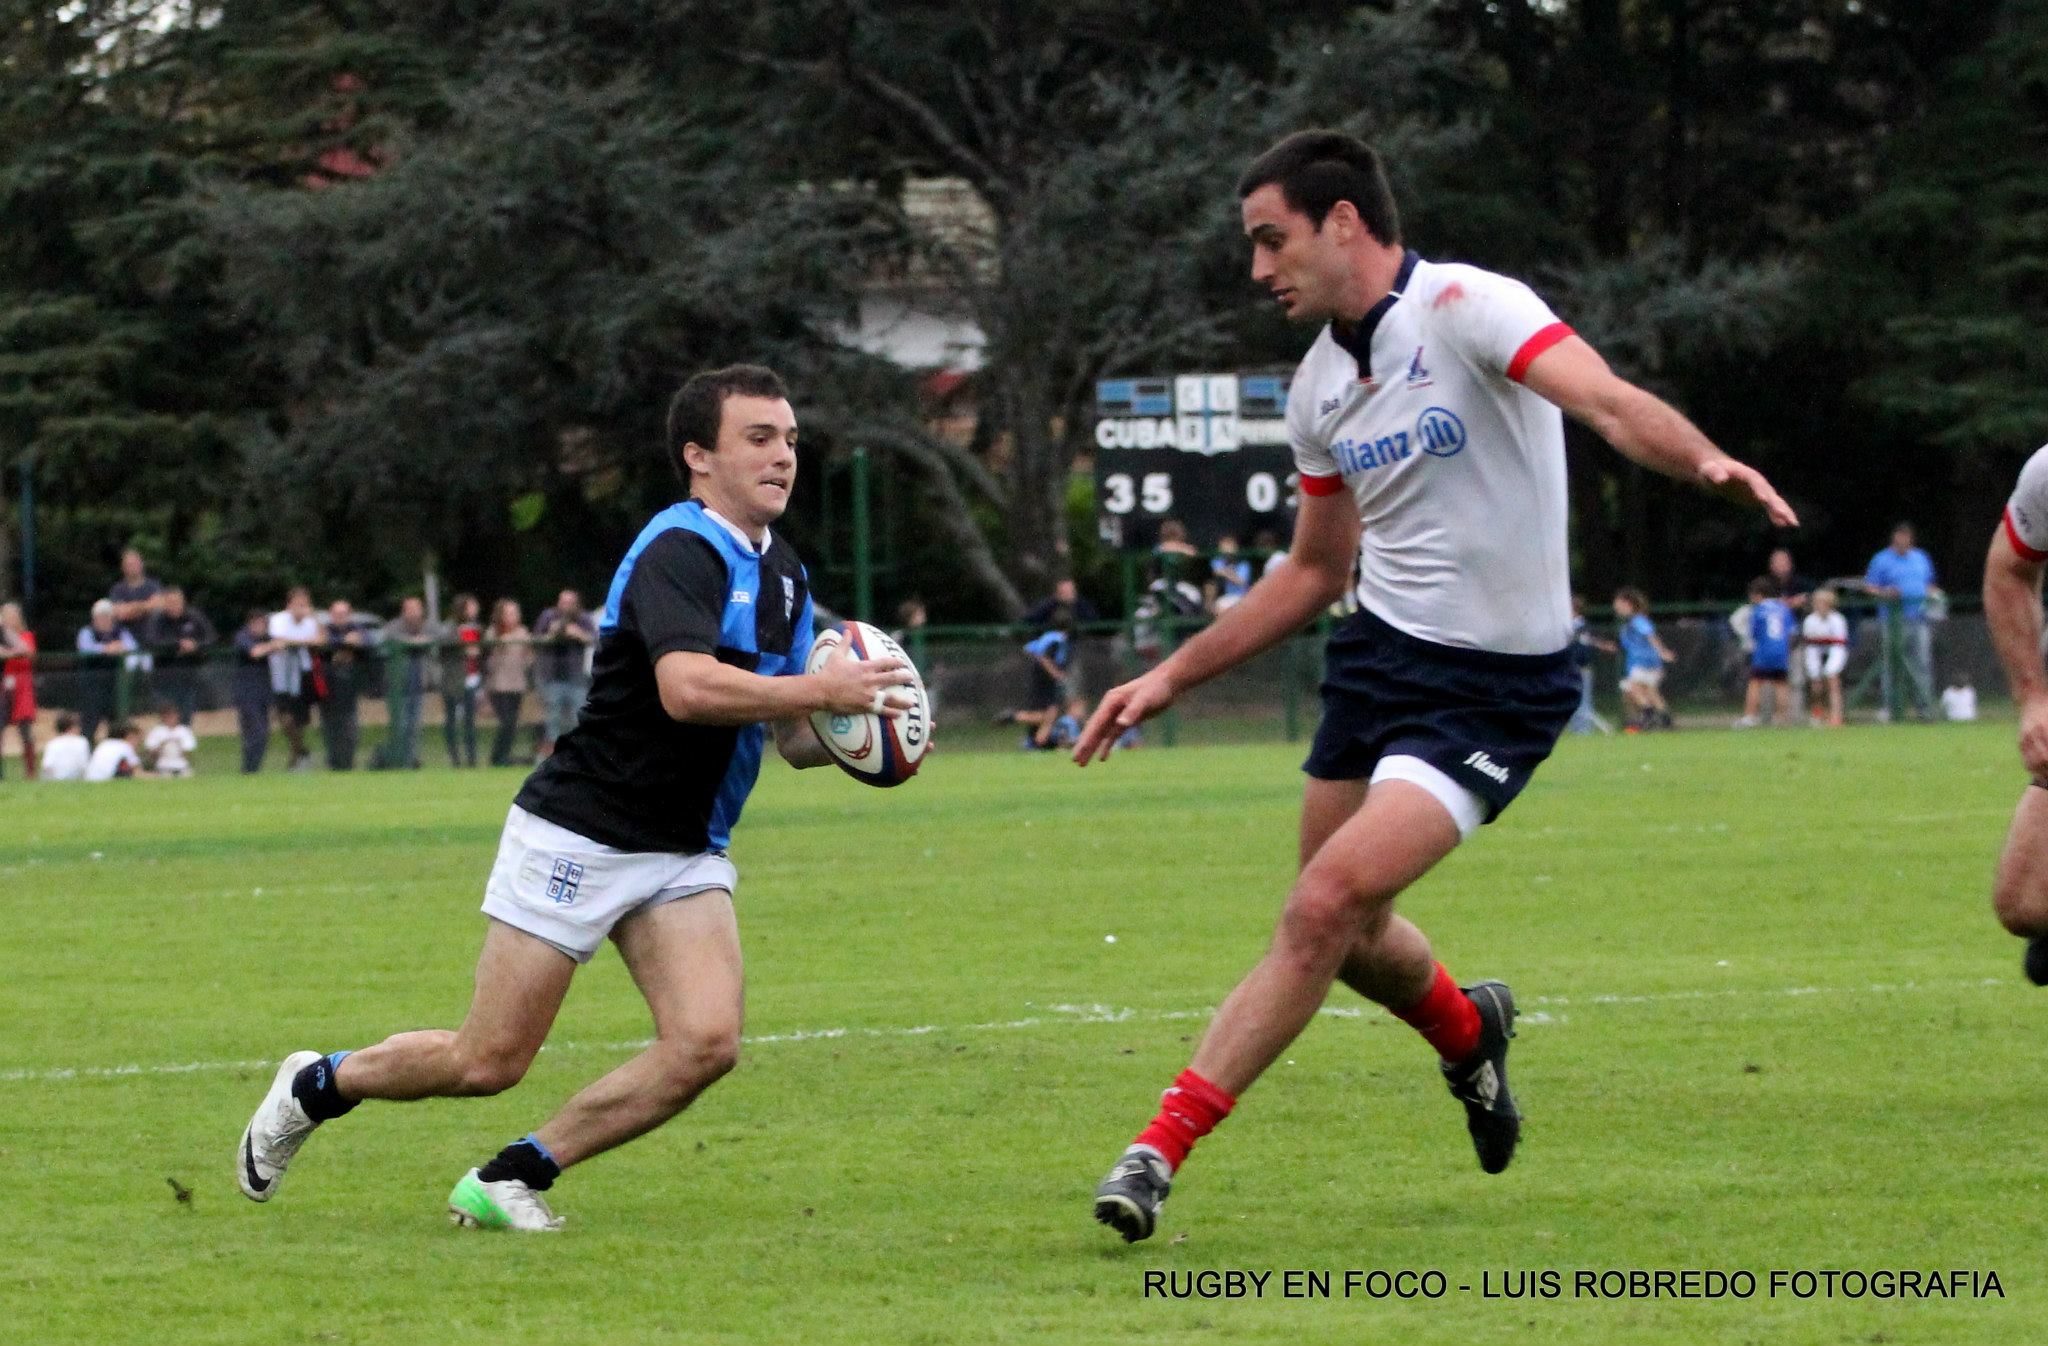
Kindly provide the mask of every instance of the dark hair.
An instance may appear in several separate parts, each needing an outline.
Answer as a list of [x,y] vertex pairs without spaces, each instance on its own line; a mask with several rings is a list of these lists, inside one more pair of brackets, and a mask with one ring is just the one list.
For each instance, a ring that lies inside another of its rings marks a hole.
[[1383,245],[1401,242],[1399,214],[1378,152],[1356,137],[1333,130],[1304,130],[1285,137],[1254,160],[1237,182],[1240,200],[1266,185],[1277,185],[1288,207],[1305,214],[1319,231],[1337,201],[1351,201],[1369,232]]
[[737,364],[695,374],[673,396],[666,415],[666,449],[679,479],[687,488],[692,475],[682,454],[685,444],[694,443],[710,451],[716,448],[725,399],[735,395],[788,400],[787,388],[776,373],[760,365]]
[[55,722],[56,731],[59,735],[77,731],[79,724],[79,717],[72,713],[66,712],[58,715]]
[[1902,531],[1918,533],[1914,526],[1910,521],[1902,520],[1894,524],[1892,531],[1895,534]]
[[1626,586],[1617,590],[1615,596],[1617,600],[1626,601],[1640,613],[1646,613],[1649,608],[1648,599],[1641,589],[1631,586]]
[[1747,588],[1748,596],[1752,599],[1762,599],[1775,596],[1777,585],[1767,577],[1759,577],[1752,580]]
[[127,738],[136,731],[132,722],[124,719],[113,723],[109,730],[109,737],[117,739]]
[[243,620],[244,625],[259,620],[266,620],[270,614],[264,609],[253,607],[246,610]]

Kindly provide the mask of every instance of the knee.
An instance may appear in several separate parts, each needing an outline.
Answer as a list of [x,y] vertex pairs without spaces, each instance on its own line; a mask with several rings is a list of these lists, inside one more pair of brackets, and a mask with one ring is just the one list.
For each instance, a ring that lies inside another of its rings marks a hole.
[[1309,869],[1298,880],[1284,910],[1281,922],[1281,939],[1286,944],[1310,954],[1342,957],[1368,928],[1370,914],[1376,903],[1375,895],[1361,891],[1342,877]]
[[2030,937],[2048,933],[2048,903],[2044,903],[2037,885],[2026,883],[2022,877],[2001,872],[1994,886],[1993,899],[1995,913],[2002,926],[2012,935]]
[[464,1096],[492,1096],[512,1088],[521,1081],[530,1063],[530,1057],[514,1053],[488,1052],[464,1056],[461,1062],[457,1091]]
[[664,1042],[664,1069],[660,1077],[665,1088],[685,1100],[732,1071],[738,1063],[741,1044],[739,1027],[735,1024],[697,1030]]

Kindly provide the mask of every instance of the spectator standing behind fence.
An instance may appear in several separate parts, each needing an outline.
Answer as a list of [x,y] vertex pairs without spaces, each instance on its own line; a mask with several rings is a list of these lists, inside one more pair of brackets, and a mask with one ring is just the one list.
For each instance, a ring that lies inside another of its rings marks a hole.
[[1648,615],[1648,599],[1640,589],[1631,587],[1617,591],[1612,605],[1621,624],[1618,639],[1624,662],[1624,675],[1620,687],[1633,720],[1624,727],[1629,734],[1657,728],[1670,729],[1674,725],[1660,688],[1666,664],[1674,660],[1673,654],[1660,640]]
[[270,656],[278,647],[269,636],[270,615],[258,607],[247,611],[244,624],[234,637],[231,697],[237,714],[241,751],[241,770],[246,775],[259,771],[266,753],[270,734],[270,715],[273,698]]
[[1812,610],[1802,622],[1803,655],[1812,723],[1839,726],[1843,723],[1841,674],[1847,663],[1848,627],[1844,615],[1837,610],[1838,597],[1834,589],[1823,587],[1812,594]]
[[419,769],[418,735],[422,705],[430,682],[434,651],[441,634],[427,619],[423,600],[416,595],[403,598],[399,616],[383,628],[385,693],[390,725],[387,737],[372,765],[380,769]]
[[54,738],[43,748],[40,763],[40,777],[48,781],[82,781],[92,754],[92,744],[79,730],[79,721],[76,715],[65,711],[56,718]]
[[365,690],[375,639],[347,600],[337,600],[330,604],[320,656],[325,693],[320,710],[320,725],[330,771],[349,771],[355,769],[359,742],[359,701]]
[[102,598],[93,604],[90,621],[77,634],[76,649],[80,657],[76,674],[77,700],[82,732],[90,740],[115,717],[117,683],[123,658],[137,649],[136,641],[125,628],[117,625],[114,602]]
[[[17,732],[22,750],[24,777],[33,781],[37,775],[38,761],[34,739],[34,723],[37,711],[35,692],[33,659],[36,652],[35,636],[27,629],[21,607],[12,601],[0,604],[0,737],[4,737],[5,727],[12,726]],[[0,774],[4,774],[4,742],[0,742]]]
[[528,689],[528,678],[534,659],[531,635],[524,625],[517,601],[507,598],[497,601],[486,638],[485,687],[497,724],[490,760],[492,766],[512,765],[520,709]]
[[575,726],[590,688],[590,652],[597,639],[596,625],[583,606],[577,590],[562,590],[555,605],[539,614],[533,632],[537,655],[536,672],[544,719],[537,754],[543,758],[551,754],[557,740]]
[[[1900,522],[1893,530],[1890,545],[1873,556],[1864,578],[1865,589],[1880,602],[1879,615],[1884,654],[1881,664],[1881,682],[1886,715],[1895,704],[1894,659],[1905,669],[1907,685],[1923,720],[1934,718],[1931,633],[1927,603],[1941,596],[1930,556],[1915,545],[1915,530],[1909,522]],[[1895,651],[1892,643],[1895,638],[1901,643]]]
[[115,621],[133,629],[143,629],[162,608],[163,584],[146,574],[144,559],[138,550],[129,548],[123,551],[120,562],[120,576],[110,587],[106,598],[113,604]]
[[151,614],[144,628],[143,642],[154,658],[158,694],[176,706],[188,727],[197,709],[200,671],[206,651],[219,640],[217,629],[201,610],[190,604],[182,587],[170,586],[163,589],[158,610]]
[[160,710],[160,722],[149,730],[142,743],[143,758],[149,770],[160,776],[184,778],[195,774],[191,759],[197,750],[197,740],[191,728],[184,723],[176,705],[166,701]]
[[1808,611],[1816,586],[1811,579],[1797,571],[1792,555],[1788,549],[1780,547],[1771,551],[1767,563],[1767,571],[1770,584],[1771,596],[1781,599],[1795,614]]
[[1743,715],[1734,723],[1737,728],[1756,727],[1791,709],[1785,698],[1791,663],[1794,617],[1788,602],[1776,596],[1776,581],[1761,576],[1749,585],[1750,665]]
[[452,623],[441,648],[440,691],[444,707],[444,740],[452,767],[474,767],[478,764],[477,715],[483,677],[480,647],[483,637],[480,602],[473,594],[461,593],[451,602]]
[[290,751],[288,770],[300,771],[312,768],[312,758],[305,739],[315,702],[314,653],[325,642],[307,587],[295,586],[288,591],[285,608],[270,616],[267,629],[270,651],[268,658],[273,703]]
[[1027,610],[1020,620],[1021,624],[1043,630],[1101,621],[1100,614],[1089,599],[1080,594],[1076,583],[1070,576],[1056,580],[1052,594]]

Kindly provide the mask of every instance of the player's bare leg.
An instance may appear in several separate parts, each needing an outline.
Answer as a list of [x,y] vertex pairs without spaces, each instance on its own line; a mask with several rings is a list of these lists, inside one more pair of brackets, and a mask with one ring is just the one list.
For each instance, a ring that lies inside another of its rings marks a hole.
[[473,1000],[467,1016],[457,1030],[420,1030],[395,1035],[378,1044],[347,1054],[334,1071],[338,1092],[351,1102],[365,1099],[410,1100],[433,1097],[494,1095],[515,1086],[523,1077],[552,1027],[576,967],[574,960],[541,939],[488,917],[488,929],[476,970]]
[[537,938],[492,919],[478,960],[471,1008],[460,1029],[405,1032],[359,1052],[297,1052],[286,1058],[240,1142],[236,1161],[238,1185],[252,1200],[268,1202],[297,1150],[319,1124],[345,1114],[364,1098],[409,1100],[428,1097],[495,1094],[521,1080],[553,1023],[576,965],[569,957]]
[[576,1094],[544,1127],[506,1146],[484,1165],[465,1174],[449,1195],[448,1207],[456,1222],[472,1227],[546,1232],[563,1227],[543,1196],[566,1167],[633,1139],[674,1116],[736,1063],[740,1036],[742,985],[738,933],[728,891],[715,889],[634,912],[610,932],[655,1018],[656,1040],[648,1049]]
[[656,1039],[647,1049],[578,1093],[535,1134],[564,1168],[629,1141],[675,1116],[738,1063],[743,1014],[743,970],[737,923],[729,893],[711,890],[634,913],[615,928],[612,937],[653,1015]]
[[2024,965],[2027,976],[2037,985],[2048,985],[2048,788],[2029,784],[2019,801],[1997,869],[1993,896],[1994,908],[2000,922],[2010,933],[2029,940]]
[[1453,850],[1461,839],[1456,824],[1436,797],[1408,781],[1390,780],[1370,789],[1362,806],[1336,830],[1300,872],[1267,954],[1225,1002],[1198,1046],[1190,1069],[1234,1097],[1248,1088],[1313,1019],[1345,964],[1364,957],[1383,986],[1429,984],[1428,945],[1409,922],[1393,920],[1391,900]]
[[1393,898],[1452,851],[1461,839],[1457,824],[1436,797],[1408,781],[1389,780],[1369,789],[1361,782],[1311,782],[1304,804],[1301,845],[1306,858],[1267,954],[1224,1003],[1198,1046],[1194,1059],[1162,1099],[1162,1111],[1130,1147],[1097,1192],[1096,1215],[1131,1241],[1150,1236],[1173,1174],[1194,1142],[1226,1116],[1240,1095],[1309,1024],[1340,974],[1423,1030],[1442,1055],[1464,1057],[1481,1045],[1481,1012],[1434,962],[1421,931],[1392,912]]

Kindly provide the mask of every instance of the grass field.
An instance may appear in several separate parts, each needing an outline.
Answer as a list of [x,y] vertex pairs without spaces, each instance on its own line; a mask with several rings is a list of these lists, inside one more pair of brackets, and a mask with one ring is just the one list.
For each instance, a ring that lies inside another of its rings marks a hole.
[[[1185,1060],[1207,1014],[1262,949],[1291,865],[1298,750],[1275,745],[1148,750],[1083,773],[1042,756],[953,754],[892,795],[827,774],[768,770],[739,834],[751,1041],[738,1072],[665,1130],[570,1173],[553,1193],[570,1226],[558,1239],[454,1231],[440,1205],[452,1180],[632,1049],[648,1023],[614,954],[582,973],[549,1048],[521,1087],[496,1099],[365,1106],[311,1141],[278,1202],[251,1206],[233,1188],[232,1148],[278,1057],[458,1019],[483,921],[474,908],[517,773],[233,777],[98,787],[0,785],[0,893],[8,932],[0,1033],[0,1337],[21,1342],[1567,1342],[2018,1342],[2039,1339],[2044,1304],[2042,1004],[1987,910],[1988,877],[2020,780],[2007,726],[1570,740],[1521,802],[1406,900],[1457,975],[1507,977],[1526,1009],[1514,1070],[1529,1121],[1522,1154],[1506,1176],[1482,1176],[1423,1044],[1344,993],[1188,1165],[1153,1242],[1126,1248],[1087,1218],[1091,1187]],[[2004,1298],[1917,1301],[1767,1297],[1771,1269],[1995,1270]],[[1760,1278],[1748,1301],[1595,1301],[1569,1297],[1577,1269],[1746,1269]],[[1274,1271],[1260,1298],[1176,1301],[1144,1296],[1147,1271]],[[1344,1270],[1441,1270],[1446,1295],[1403,1302],[1340,1297]],[[1565,1298],[1487,1298],[1507,1277],[1559,1270]],[[1333,1298],[1281,1298],[1287,1269],[1335,1272]]]

